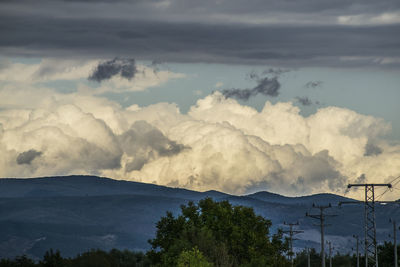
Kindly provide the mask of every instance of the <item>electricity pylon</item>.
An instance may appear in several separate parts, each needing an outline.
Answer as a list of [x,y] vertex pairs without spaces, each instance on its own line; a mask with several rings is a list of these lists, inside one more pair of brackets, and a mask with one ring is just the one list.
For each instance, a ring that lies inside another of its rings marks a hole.
[[321,206],[313,204],[314,209],[315,208],[317,208],[321,211],[320,212],[319,214],[310,214],[306,213],[306,216],[309,217],[320,220],[320,224],[315,224],[316,226],[320,226],[321,236],[321,253],[322,263],[322,267],[326,267],[325,261],[324,238],[324,226],[328,226],[328,224],[325,224],[326,217],[338,216],[336,215],[330,215],[324,214],[324,210],[328,208],[331,208],[331,204],[330,204],[326,206]]
[[297,240],[292,237],[297,234],[305,232],[301,230],[293,230],[294,225],[295,226],[298,226],[299,224],[298,222],[294,223],[288,223],[284,222],[284,226],[285,225],[289,226],[289,230],[283,231],[283,233],[285,233],[289,235],[289,250],[290,248],[289,254],[289,258],[291,262],[291,266],[293,267],[294,266],[293,251],[293,240]]
[[391,184],[349,184],[347,188],[356,187],[361,187],[359,186],[365,187],[365,199],[364,206],[365,212],[364,216],[365,232],[365,267],[373,266],[378,267],[378,258],[376,236],[376,232],[375,209],[375,193],[374,191],[375,187],[379,187],[382,186],[390,188],[392,187]]

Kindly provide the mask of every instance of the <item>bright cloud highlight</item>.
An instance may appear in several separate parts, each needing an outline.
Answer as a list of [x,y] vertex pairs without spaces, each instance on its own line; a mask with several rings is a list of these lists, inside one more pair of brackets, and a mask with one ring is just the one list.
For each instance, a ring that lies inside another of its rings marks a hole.
[[[186,115],[181,112],[175,104],[160,103],[143,107],[135,105],[127,108],[104,98],[76,93],[68,94],[46,94],[44,90],[40,95],[48,95],[39,99],[32,98],[30,105],[22,104],[0,110],[0,151],[3,156],[0,161],[0,177],[29,177],[72,174],[95,174],[114,178],[153,183],[199,190],[219,190],[230,193],[242,194],[259,190],[266,190],[286,194],[304,194],[320,192],[343,192],[348,182],[365,173],[368,181],[385,178],[389,180],[400,173],[400,145],[387,143],[382,137],[390,131],[390,125],[381,119],[359,114],[351,110],[335,107],[326,107],[307,117],[300,115],[300,110],[290,102],[266,103],[260,112],[250,107],[239,104],[236,100],[226,98],[218,91],[199,100]],[[30,91],[2,90],[0,104],[5,108],[7,101],[13,101],[15,94],[29,99]],[[378,153],[366,153],[371,147],[375,149]]]

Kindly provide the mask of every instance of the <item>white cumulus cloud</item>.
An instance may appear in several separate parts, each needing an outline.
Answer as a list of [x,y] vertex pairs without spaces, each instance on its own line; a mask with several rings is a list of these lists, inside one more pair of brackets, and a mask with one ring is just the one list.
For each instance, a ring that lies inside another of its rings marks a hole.
[[[199,190],[219,190],[230,193],[242,194],[259,190],[266,190],[286,194],[296,195],[320,192],[343,192],[347,184],[364,173],[369,182],[387,181],[400,174],[400,145],[387,143],[383,138],[390,130],[390,125],[381,119],[360,114],[348,109],[333,107],[326,107],[307,117],[300,115],[299,109],[290,102],[272,104],[268,101],[260,112],[250,107],[239,104],[236,100],[225,98],[221,93],[216,92],[198,101],[187,114],[182,114],[175,104],[162,103],[141,107],[134,105],[127,108],[104,98],[77,93],[67,94],[47,94],[47,89],[41,89],[42,98],[32,98],[29,103],[19,103],[15,95],[29,97],[34,94],[30,90],[18,91],[3,89],[0,93],[0,129],[0,177],[30,177],[79,173],[104,175],[113,178],[147,182]],[[374,153],[366,153],[367,147],[374,147]]]

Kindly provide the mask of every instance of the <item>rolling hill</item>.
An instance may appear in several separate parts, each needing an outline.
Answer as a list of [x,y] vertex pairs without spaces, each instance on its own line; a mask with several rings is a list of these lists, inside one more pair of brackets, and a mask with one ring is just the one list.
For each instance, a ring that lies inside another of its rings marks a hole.
[[[229,200],[232,204],[251,206],[259,214],[271,220],[273,224],[272,232],[283,226],[283,222],[299,222],[304,233],[297,236],[299,240],[294,244],[298,250],[305,246],[319,248],[319,229],[313,225],[314,221],[304,216],[306,212],[318,212],[311,208],[312,203],[330,203],[334,206],[327,213],[339,215],[331,218],[327,222],[332,225],[326,229],[327,240],[331,240],[339,251],[348,251],[353,245],[353,234],[363,235],[363,207],[359,205],[352,205],[337,207],[337,202],[350,200],[334,194],[322,194],[300,197],[287,197],[267,192],[260,192],[244,196],[235,196],[215,191],[201,192],[142,183],[115,180],[91,176],[67,176],[25,179],[0,179],[0,257],[12,257],[25,254],[33,258],[41,258],[46,250],[51,248],[60,250],[64,256],[72,256],[93,248],[108,249],[114,248],[144,251],[149,249],[148,239],[153,238],[157,221],[169,210],[178,215],[181,205],[191,201],[197,201],[206,197],[211,197],[217,200]],[[397,203],[393,205],[378,205],[376,213],[379,240],[386,240],[390,230],[389,217],[400,220]]]

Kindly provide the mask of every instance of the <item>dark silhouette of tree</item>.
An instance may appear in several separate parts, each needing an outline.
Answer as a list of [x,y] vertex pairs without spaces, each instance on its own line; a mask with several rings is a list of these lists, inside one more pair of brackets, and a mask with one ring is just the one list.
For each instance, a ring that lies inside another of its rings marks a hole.
[[255,214],[252,208],[241,206],[233,206],[227,201],[215,202],[210,197],[200,201],[197,205],[192,202],[181,206],[181,215],[175,218],[170,211],[157,224],[157,230],[156,237],[148,242],[152,245],[152,250],[147,254],[155,266],[176,266],[179,257],[183,251],[189,251],[196,246],[206,258],[216,266],[288,266],[288,262],[283,255],[287,250],[287,243],[282,241],[282,233],[271,236],[269,232],[271,222]]
[[127,250],[121,251],[113,248],[110,252],[99,250],[93,250],[80,254],[73,258],[63,258],[58,250],[55,252],[51,249],[46,252],[42,260],[37,263],[25,256],[18,257],[13,260],[7,259],[0,259],[0,267],[93,267],[109,267],[107,266],[116,267],[150,267],[150,261],[143,252],[132,252]]
[[33,260],[29,258],[25,255],[17,257],[14,260],[4,259],[3,258],[0,262],[0,267],[33,267],[37,266]]
[[[378,246],[378,254],[379,266],[382,267],[393,267],[394,265],[394,244],[390,242],[384,242],[384,244]],[[400,248],[398,245],[397,247],[397,252],[399,256],[400,254]],[[400,266],[400,261],[398,258],[398,263]]]
[[[304,249],[304,250],[296,254],[296,256],[294,260],[294,265],[297,267],[307,267],[308,265],[308,253],[306,249]],[[321,260],[320,253],[317,253],[315,249],[313,248],[309,250],[310,256],[310,265],[313,266],[318,266],[321,264]]]
[[[332,266],[349,267],[356,266],[356,259],[355,255],[351,255],[347,254],[343,255],[338,253],[333,256],[332,261]],[[306,249],[304,249],[304,250],[296,254],[296,257],[294,261],[296,267],[307,267],[308,265],[308,257],[307,253],[308,253]],[[313,266],[320,266],[321,262],[321,260],[320,253],[318,252],[313,248],[309,250],[310,252],[310,265]],[[361,260],[360,262],[360,266],[364,266],[362,265],[361,264]],[[327,267],[329,264],[328,262]]]
[[51,249],[47,251],[46,251],[42,261],[40,262],[40,266],[47,267],[63,267],[65,266],[65,262],[63,258],[61,256],[59,251],[53,252],[53,250]]
[[[348,254],[343,255],[338,253],[332,257],[332,264],[333,266],[350,267],[356,266],[356,259],[355,255],[354,257]],[[361,264],[361,262],[359,263]],[[361,266],[363,265],[359,265]]]
[[121,251],[116,249],[112,249],[109,253],[110,256],[113,260],[115,264],[118,264],[115,266],[122,267],[143,267],[150,266],[150,262],[145,255],[141,252],[132,252],[128,250],[125,250]]

